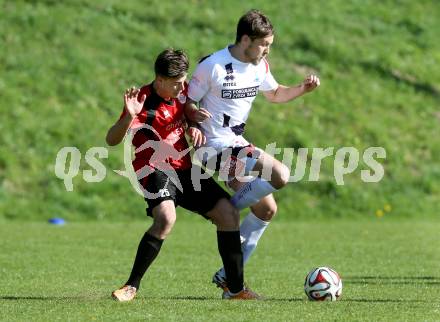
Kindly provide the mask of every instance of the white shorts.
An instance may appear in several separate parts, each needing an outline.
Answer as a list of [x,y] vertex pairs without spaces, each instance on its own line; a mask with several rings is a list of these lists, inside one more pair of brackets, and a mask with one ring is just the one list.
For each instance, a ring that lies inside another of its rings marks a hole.
[[236,177],[243,177],[248,175],[253,169],[262,151],[251,144],[242,136],[237,136],[233,136],[213,139],[208,139],[205,145],[197,149],[195,153],[196,158],[207,168],[211,170],[215,170],[220,172],[220,176],[229,181]]

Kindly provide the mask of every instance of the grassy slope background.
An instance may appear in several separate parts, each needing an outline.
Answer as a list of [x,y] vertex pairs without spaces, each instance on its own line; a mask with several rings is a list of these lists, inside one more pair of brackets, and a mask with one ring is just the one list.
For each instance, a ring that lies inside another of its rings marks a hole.
[[[371,216],[388,204],[392,210],[386,216],[413,217],[432,217],[438,214],[440,201],[440,141],[439,136],[440,114],[440,46],[435,33],[440,29],[440,4],[434,1],[276,1],[250,1],[242,4],[231,1],[64,1],[0,1],[0,217],[16,219],[41,219],[56,216],[77,220],[99,219],[120,220],[143,216],[144,202],[130,187],[127,180],[113,173],[111,169],[123,169],[122,147],[109,149],[109,157],[103,161],[107,169],[105,181],[89,184],[82,179],[82,170],[91,169],[84,161],[85,151],[94,146],[105,146],[105,133],[121,112],[123,90],[133,84],[140,85],[153,79],[152,65],[157,54],[166,47],[185,48],[190,55],[193,70],[198,59],[233,42],[237,19],[249,8],[259,8],[269,15],[276,28],[276,37],[270,57],[272,72],[281,84],[299,83],[308,72],[320,74],[322,85],[318,91],[284,105],[271,105],[258,96],[248,124],[247,137],[260,147],[275,141],[278,147],[331,147],[354,146],[361,151],[370,146],[383,146],[387,152],[384,180],[377,184],[365,184],[360,179],[360,170],[366,168],[362,163],[353,174],[345,177],[346,186],[337,186],[333,176],[333,158],[324,161],[320,181],[292,183],[277,195],[282,219],[336,216]],[[82,153],[81,172],[74,180],[74,192],[66,192],[62,181],[54,176],[55,155],[64,146],[76,146]]]

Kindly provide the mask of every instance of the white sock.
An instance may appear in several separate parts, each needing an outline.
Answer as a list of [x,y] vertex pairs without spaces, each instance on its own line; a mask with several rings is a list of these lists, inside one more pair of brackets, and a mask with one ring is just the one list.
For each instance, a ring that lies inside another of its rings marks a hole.
[[242,239],[243,262],[246,263],[251,255],[255,249],[257,245],[259,240],[270,222],[264,221],[257,217],[251,212],[245,217],[240,226],[240,235]]
[[258,177],[244,185],[232,196],[230,200],[233,205],[240,210],[248,207],[258,202],[262,198],[272,193],[276,190],[269,182]]
[[[243,264],[246,264],[257,245],[259,240],[270,222],[264,221],[257,217],[251,212],[250,212],[243,221],[240,226],[240,234],[242,241],[243,260]],[[223,267],[219,272],[219,273],[223,278],[227,278]]]

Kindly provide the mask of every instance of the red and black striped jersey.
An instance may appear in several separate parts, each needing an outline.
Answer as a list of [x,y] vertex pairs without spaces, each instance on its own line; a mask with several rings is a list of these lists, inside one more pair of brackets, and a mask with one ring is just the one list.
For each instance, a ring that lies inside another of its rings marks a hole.
[[[141,111],[133,120],[130,126],[130,130],[134,132],[132,143],[135,148],[135,158],[132,163],[133,167],[136,172],[146,166],[150,166],[159,170],[175,169],[180,170],[191,168],[191,161],[189,152],[182,156],[181,152],[189,147],[185,137],[185,131],[186,123],[184,115],[184,106],[186,99],[187,84],[185,88],[178,98],[172,98],[168,101],[159,96],[155,91],[152,83],[142,87],[138,95],[138,101],[141,101],[141,96],[146,95],[146,99]],[[124,109],[120,117],[121,119],[128,112]]]

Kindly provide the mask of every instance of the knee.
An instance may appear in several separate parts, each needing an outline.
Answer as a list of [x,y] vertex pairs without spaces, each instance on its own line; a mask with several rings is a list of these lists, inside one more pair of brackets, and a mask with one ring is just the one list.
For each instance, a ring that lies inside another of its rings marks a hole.
[[159,222],[161,226],[164,229],[171,229],[173,226],[176,220],[176,217],[173,215],[165,215],[167,216],[163,216]]
[[154,217],[153,230],[155,236],[160,239],[165,239],[171,231],[173,227],[176,220],[176,216],[174,214],[168,213],[163,213],[159,215]]
[[263,218],[260,218],[265,221],[270,221],[276,215],[277,211],[277,205],[275,204],[270,206],[265,209],[264,208],[263,214]]
[[252,208],[252,210],[255,215],[255,216],[264,221],[271,221],[274,216],[276,215],[277,211],[277,204],[275,203],[269,203],[271,204],[266,204],[260,207],[256,208]]

